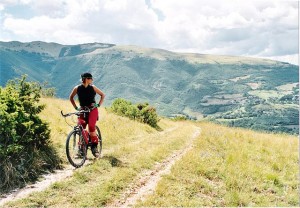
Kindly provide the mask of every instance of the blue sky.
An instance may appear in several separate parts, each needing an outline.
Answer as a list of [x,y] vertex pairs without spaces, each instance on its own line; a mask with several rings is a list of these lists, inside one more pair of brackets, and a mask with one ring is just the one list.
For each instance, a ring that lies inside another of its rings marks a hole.
[[144,47],[159,48],[178,52],[259,57],[273,59],[298,64],[299,50],[299,1],[295,0],[282,1],[270,0],[252,0],[246,1],[232,0],[108,0],[1,0],[0,5],[0,41],[11,41],[15,40],[23,42],[38,41],[55,42],[63,44],[75,44],[92,42],[111,43],[119,45],[136,45]]

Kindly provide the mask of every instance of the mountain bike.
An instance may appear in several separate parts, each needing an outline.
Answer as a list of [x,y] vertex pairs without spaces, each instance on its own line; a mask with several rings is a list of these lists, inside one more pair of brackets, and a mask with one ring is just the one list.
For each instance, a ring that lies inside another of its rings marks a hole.
[[[87,122],[79,116],[83,114],[85,119],[87,113],[88,113],[95,108],[88,109],[90,108],[86,108],[84,109],[76,112],[64,114],[61,110],[61,115],[65,118],[74,115],[78,116],[77,117],[77,124],[74,126],[71,125],[66,121],[67,124],[73,128],[73,129],[68,135],[66,141],[66,153],[68,160],[73,167],[78,168],[82,166],[85,162],[87,158],[87,151],[92,145],[91,140],[89,134],[87,130],[83,128],[83,124]],[[102,139],[100,130],[98,126],[96,126],[96,133],[99,139],[97,147],[99,153],[97,156],[92,150],[92,154],[96,157],[100,157],[102,149]]]

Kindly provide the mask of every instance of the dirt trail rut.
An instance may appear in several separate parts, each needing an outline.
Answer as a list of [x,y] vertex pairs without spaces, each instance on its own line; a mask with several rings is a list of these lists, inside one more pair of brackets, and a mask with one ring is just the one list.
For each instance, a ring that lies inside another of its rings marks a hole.
[[193,141],[200,135],[201,131],[200,127],[195,127],[195,130],[192,136],[191,142],[183,149],[177,151],[167,158],[162,162],[157,164],[153,169],[143,173],[137,181],[127,189],[121,198],[116,202],[114,202],[108,206],[111,207],[124,207],[133,206],[138,200],[142,200],[148,195],[154,192],[157,184],[163,175],[170,173],[171,169],[175,162],[182,158],[188,151],[192,149],[193,145]]

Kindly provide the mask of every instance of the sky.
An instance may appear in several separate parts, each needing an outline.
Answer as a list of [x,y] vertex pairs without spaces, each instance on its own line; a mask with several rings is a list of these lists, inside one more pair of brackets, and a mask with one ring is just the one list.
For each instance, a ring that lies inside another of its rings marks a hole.
[[150,48],[158,48],[176,52],[185,52],[205,54],[245,56],[267,58],[287,62],[298,65],[299,57],[299,0],[175,0],[40,0],[0,0],[0,41],[19,41],[23,42],[38,41],[53,42],[70,45],[95,42],[122,45],[135,45]]

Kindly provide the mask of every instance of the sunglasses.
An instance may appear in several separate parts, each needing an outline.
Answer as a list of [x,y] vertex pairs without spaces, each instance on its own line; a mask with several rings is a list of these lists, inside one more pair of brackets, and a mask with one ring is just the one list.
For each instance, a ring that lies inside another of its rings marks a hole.
[[85,79],[92,79],[93,81],[93,78],[89,77]]

